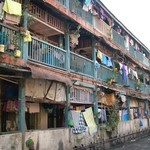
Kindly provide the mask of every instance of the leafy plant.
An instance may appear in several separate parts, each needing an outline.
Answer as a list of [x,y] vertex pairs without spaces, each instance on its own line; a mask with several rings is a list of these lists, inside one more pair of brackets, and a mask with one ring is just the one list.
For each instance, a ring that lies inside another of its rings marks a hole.
[[26,140],[26,146],[29,148],[33,147],[34,143],[34,142],[31,138],[28,138],[27,142]]
[[116,105],[114,105],[108,108],[108,115],[109,115],[108,119],[106,123],[106,128],[108,132],[112,132],[113,131],[117,128],[119,121],[119,116],[116,110]]

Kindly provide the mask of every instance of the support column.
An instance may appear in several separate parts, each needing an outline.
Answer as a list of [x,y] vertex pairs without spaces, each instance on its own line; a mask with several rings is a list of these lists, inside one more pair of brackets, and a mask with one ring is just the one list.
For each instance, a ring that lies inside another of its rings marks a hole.
[[147,116],[148,114],[148,101],[149,100],[145,99],[144,104],[144,115]]
[[24,150],[25,140],[25,79],[21,79],[19,83],[19,88],[18,103],[18,114],[19,112],[18,117],[18,127],[19,131],[23,132],[22,133],[22,150]]
[[93,91],[94,99],[94,113],[95,119],[97,126],[99,125],[98,116],[98,105],[97,92],[96,90]]
[[127,99],[126,102],[127,108],[129,119],[130,120],[131,119],[130,116],[130,98],[127,94],[126,99]]
[[96,58],[96,52],[95,45],[95,41],[92,37],[92,54],[93,66],[93,70],[94,74],[93,75],[96,80],[97,78],[97,70],[95,66]]
[[69,113],[70,99],[70,87],[68,86],[66,86],[66,101],[65,114],[65,127],[68,127]]
[[[22,25],[25,30],[27,30],[28,22],[28,10],[27,6],[29,2],[27,1],[29,0],[25,0],[23,5],[24,7],[23,14],[23,18]],[[22,45],[23,43],[22,48],[23,48],[22,53],[23,58],[25,63],[26,63],[28,56],[28,42],[24,43],[23,37],[22,39]]]
[[69,35],[69,27],[67,23],[66,28],[65,39],[65,43],[66,57],[66,68],[69,73],[70,71],[70,48]]

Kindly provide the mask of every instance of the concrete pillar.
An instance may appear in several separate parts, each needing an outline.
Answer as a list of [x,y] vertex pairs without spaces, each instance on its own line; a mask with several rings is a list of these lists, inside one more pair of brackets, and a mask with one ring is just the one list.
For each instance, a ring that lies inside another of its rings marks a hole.
[[19,88],[18,103],[18,114],[19,112],[18,117],[18,127],[19,131],[23,132],[22,133],[22,150],[24,150],[25,140],[25,79],[21,79],[19,83]]
[[69,113],[70,99],[70,87],[68,86],[66,86],[66,101],[65,114],[65,127],[68,127]]
[[68,23],[65,28],[66,28],[65,37],[65,43],[66,57],[66,68],[69,73],[70,71],[70,46],[69,33],[69,29],[68,31],[69,28]]
[[97,78],[97,69],[95,68],[96,56],[95,42],[94,38],[93,40],[92,38],[92,59],[94,63],[93,64],[93,70],[94,74],[93,75],[96,80]]

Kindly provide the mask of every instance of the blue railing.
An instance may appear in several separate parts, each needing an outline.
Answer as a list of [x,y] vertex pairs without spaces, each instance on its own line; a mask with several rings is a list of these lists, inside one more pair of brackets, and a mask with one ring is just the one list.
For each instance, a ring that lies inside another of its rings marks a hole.
[[93,78],[94,74],[94,63],[93,61],[82,56],[72,52],[70,54],[70,69],[75,72],[83,74],[90,76],[92,76]]
[[32,37],[32,42],[29,42],[28,45],[28,58],[32,60],[36,61],[40,63],[42,63],[46,65],[55,67],[63,69],[66,69],[66,51],[49,43],[46,42],[38,39],[34,37]]
[[78,1],[79,2],[75,2],[75,0],[69,0],[69,8],[71,12],[76,14],[76,15],[80,17],[84,20],[92,25],[92,15],[90,11],[87,12],[82,9],[82,6],[80,2]]
[[15,29],[6,25],[4,25],[0,23],[0,44],[4,45],[4,52],[7,53],[14,55],[12,54],[14,54],[14,50],[19,50],[17,49],[22,50],[22,41],[21,43],[22,38],[18,30]]
[[121,46],[121,47],[125,49],[124,37],[119,34],[113,29],[112,28],[112,33],[114,42]]

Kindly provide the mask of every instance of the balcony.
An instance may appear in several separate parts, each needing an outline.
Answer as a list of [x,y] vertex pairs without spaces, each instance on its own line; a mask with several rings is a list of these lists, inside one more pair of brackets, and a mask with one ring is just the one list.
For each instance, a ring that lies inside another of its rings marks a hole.
[[20,51],[22,48],[21,42],[22,38],[18,30],[15,29],[6,25],[0,23],[0,43],[1,47],[5,48],[4,49],[0,51],[11,55],[15,55],[15,50],[19,49]]
[[147,57],[143,56],[143,63],[148,67],[150,67],[150,61]]
[[31,5],[31,9],[29,13],[29,21],[28,19],[29,28],[32,32],[37,33],[37,34],[45,36],[45,37],[52,36],[60,34],[64,34],[64,22],[58,18],[50,14],[49,13],[48,11],[44,10],[38,6],[32,3],[29,5]]
[[55,0],[57,1],[61,4],[65,6],[66,6],[66,0]]
[[81,5],[75,6],[74,7],[73,0],[69,0],[69,8],[71,12],[76,14],[79,18],[80,17],[87,22],[92,25],[92,16],[91,12],[87,11],[89,12],[87,12],[83,10]]
[[38,39],[34,37],[32,37],[32,42],[29,42],[28,45],[28,59],[39,63],[44,64],[48,66],[50,66],[62,69],[66,69],[66,51],[49,43]]
[[70,54],[70,65],[71,63],[70,67],[71,71],[82,74],[86,75],[91,76],[93,77],[94,75],[94,63],[93,61],[82,56],[72,52]]
[[124,49],[125,49],[124,37],[119,34],[113,29],[112,28],[112,33],[114,42],[120,46]]
[[106,24],[103,20],[100,19],[96,16],[94,16],[94,22],[93,20],[94,28],[98,30],[102,33],[108,38],[112,37],[111,36],[111,30],[110,26]]

